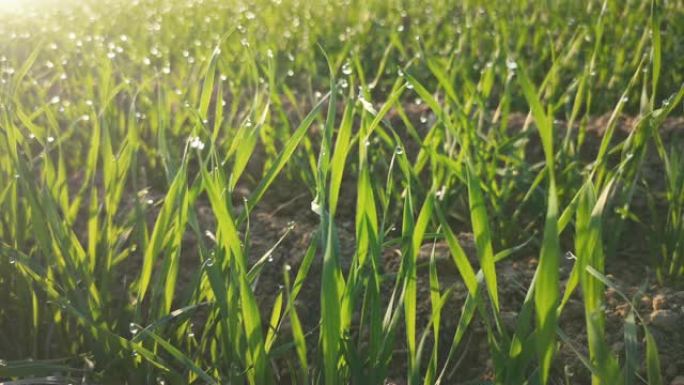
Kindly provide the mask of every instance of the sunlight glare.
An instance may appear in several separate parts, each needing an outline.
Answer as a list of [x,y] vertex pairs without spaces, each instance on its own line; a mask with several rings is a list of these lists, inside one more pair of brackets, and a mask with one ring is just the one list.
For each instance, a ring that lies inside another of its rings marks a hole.
[[19,12],[26,9],[28,5],[34,6],[44,3],[40,0],[0,0],[0,13],[14,13]]

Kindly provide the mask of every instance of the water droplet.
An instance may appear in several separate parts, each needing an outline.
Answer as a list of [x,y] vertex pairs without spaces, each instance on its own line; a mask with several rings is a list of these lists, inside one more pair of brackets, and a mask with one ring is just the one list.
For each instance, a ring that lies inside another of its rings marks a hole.
[[311,201],[311,210],[318,215],[321,215],[322,213],[322,209],[316,198],[315,200]]
[[198,136],[192,136],[188,138],[188,141],[190,148],[200,150],[200,151],[204,149],[205,145]]
[[286,271],[290,271],[292,270],[292,266],[290,264],[286,264],[285,263],[284,268]]
[[420,122],[424,124],[427,123],[428,120],[426,115],[424,114],[422,114],[419,119],[420,119]]
[[48,136],[47,138],[47,142],[50,143],[54,142],[55,140],[56,139],[52,136]]
[[359,96],[359,101],[365,109],[369,111],[374,114],[377,114],[377,112],[374,107],[372,103],[366,100],[363,96]]
[[130,323],[129,324],[129,331],[133,337],[134,336],[140,332],[141,328],[136,324],[132,322]]
[[206,260],[205,264],[207,267],[211,267],[214,266],[215,263],[215,259],[211,257]]
[[397,146],[395,150],[395,153],[398,155],[402,155],[404,152],[403,148],[399,146]]
[[507,59],[506,64],[506,66],[509,70],[514,71],[518,68],[518,67],[517,63],[513,60],[511,59]]
[[446,186],[444,185],[442,185],[440,189],[435,194],[438,200],[442,201],[446,193]]
[[347,76],[351,75],[352,74],[352,70],[351,65],[349,61],[347,61],[343,64],[342,69],[342,73]]

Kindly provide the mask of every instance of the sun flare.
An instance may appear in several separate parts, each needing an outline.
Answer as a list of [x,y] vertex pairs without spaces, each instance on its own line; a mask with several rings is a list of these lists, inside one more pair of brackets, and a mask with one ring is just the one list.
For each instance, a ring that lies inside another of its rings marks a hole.
[[5,11],[12,10],[16,10],[18,9],[28,1],[26,0],[0,0],[0,12]]
[[26,0],[0,0],[0,7],[15,7],[21,5]]
[[39,10],[44,11],[49,9],[53,9],[57,6],[65,6],[70,4],[79,3],[80,0],[71,1],[73,0],[0,0],[0,14],[9,14],[30,13],[27,11],[35,11]]

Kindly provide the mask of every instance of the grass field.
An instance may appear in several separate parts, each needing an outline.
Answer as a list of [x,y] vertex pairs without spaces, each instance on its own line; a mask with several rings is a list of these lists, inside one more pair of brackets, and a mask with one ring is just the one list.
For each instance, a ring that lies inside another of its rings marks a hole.
[[684,34],[684,3],[680,0],[460,0],[95,0],[59,2],[36,2],[0,9],[0,384],[530,384],[684,384]]

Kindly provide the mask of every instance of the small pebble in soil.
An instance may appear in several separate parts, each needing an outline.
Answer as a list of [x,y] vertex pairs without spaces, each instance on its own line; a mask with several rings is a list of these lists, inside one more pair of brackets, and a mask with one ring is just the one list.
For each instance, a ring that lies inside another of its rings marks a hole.
[[655,310],[649,316],[650,320],[650,324],[656,327],[666,331],[672,331],[677,330],[681,321],[681,315],[674,311],[670,310]]
[[652,305],[654,311],[656,310],[660,310],[668,308],[667,307],[667,303],[665,295],[661,294],[658,294],[653,298]]

